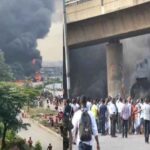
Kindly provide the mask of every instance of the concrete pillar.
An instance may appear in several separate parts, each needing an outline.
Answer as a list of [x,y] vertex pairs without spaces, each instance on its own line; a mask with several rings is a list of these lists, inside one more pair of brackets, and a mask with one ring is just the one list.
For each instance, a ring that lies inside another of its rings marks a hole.
[[113,42],[109,42],[109,44],[107,46],[107,81],[108,87],[107,85],[108,89],[108,96],[116,97],[118,94],[122,94],[122,87],[123,71],[123,45],[118,41],[111,41]]

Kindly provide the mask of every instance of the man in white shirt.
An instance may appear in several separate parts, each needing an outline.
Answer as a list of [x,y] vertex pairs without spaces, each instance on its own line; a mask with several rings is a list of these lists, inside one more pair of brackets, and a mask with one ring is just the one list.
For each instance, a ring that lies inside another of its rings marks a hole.
[[143,115],[144,110],[144,106],[145,102],[144,104],[144,99],[141,99],[140,106],[140,132],[142,135],[144,128],[144,113]]
[[126,99],[125,101],[124,99],[124,105],[120,114],[120,115],[122,119],[122,136],[124,139],[124,135],[127,139],[128,127],[128,122],[130,115],[130,110],[129,106]]
[[111,130],[111,135],[112,137],[116,137],[115,133],[116,135],[116,129],[117,115],[117,108],[115,104],[115,98],[113,98],[109,105],[108,109],[110,118],[110,122],[111,126],[110,124]]
[[145,134],[145,142],[148,143],[149,143],[149,139],[150,127],[150,98],[147,98],[145,101],[143,113],[144,117],[144,121],[145,125],[144,124]]
[[90,100],[87,100],[87,105],[86,103],[88,111],[90,111],[92,106],[92,104]]
[[89,141],[82,141],[80,136],[79,125],[81,120],[82,114],[85,110],[86,112],[87,110],[89,117],[90,115],[91,123],[92,132],[95,137],[96,142],[97,146],[97,150],[100,150],[100,147],[98,139],[98,131],[95,118],[94,117],[91,111],[88,111],[86,105],[86,97],[84,96],[83,95],[80,99],[80,101],[81,109],[80,109],[76,112],[75,113],[72,119],[72,123],[74,127],[73,126],[72,133],[74,141],[75,144],[75,140],[77,142],[78,150],[92,150],[93,141],[92,139]]
[[[133,125],[131,117],[130,117],[128,123],[129,133],[132,133]],[[127,99],[130,112],[130,116],[131,116],[132,103],[131,105],[132,98],[129,96]]]
[[116,104],[118,111],[117,122],[117,126],[120,134],[121,132],[121,113],[124,105],[122,101],[122,98],[119,98],[116,103]]

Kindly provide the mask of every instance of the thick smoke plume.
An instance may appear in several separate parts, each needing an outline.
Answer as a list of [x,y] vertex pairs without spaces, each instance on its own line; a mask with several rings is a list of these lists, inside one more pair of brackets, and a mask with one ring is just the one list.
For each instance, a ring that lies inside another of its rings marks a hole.
[[13,71],[18,77],[22,77],[25,75],[29,76],[33,74],[37,71],[38,71],[41,66],[42,57],[40,56],[40,52],[36,49],[37,45],[37,44],[36,40],[44,37],[49,31],[49,30],[51,23],[51,15],[53,11],[53,0],[0,0],[0,19],[1,17],[0,26],[0,49],[2,49],[3,50],[5,54],[6,62],[11,65]]
[[88,47],[72,50],[71,49],[70,54],[71,72],[71,93],[72,97],[75,97],[83,94],[87,96],[92,98],[105,97],[107,94],[107,86],[106,82],[107,78],[106,73],[106,56],[105,49],[104,45],[97,45],[95,46]]

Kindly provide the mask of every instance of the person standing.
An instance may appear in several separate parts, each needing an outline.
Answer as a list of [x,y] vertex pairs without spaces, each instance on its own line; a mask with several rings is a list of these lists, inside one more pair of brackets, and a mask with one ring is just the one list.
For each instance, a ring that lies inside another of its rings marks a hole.
[[96,142],[97,146],[97,150],[100,150],[100,147],[98,137],[98,131],[96,121],[91,111],[88,111],[87,107],[86,106],[86,98],[85,96],[81,96],[80,99],[80,104],[81,108],[76,112],[75,113],[72,119],[73,128],[72,130],[73,140],[74,142],[72,143],[77,143],[78,150],[92,150],[93,141],[92,139],[92,135],[96,136],[95,137]]
[[122,135],[123,139],[125,136],[127,139],[128,131],[128,123],[130,116],[130,109],[126,99],[124,101],[124,105],[122,109],[121,114],[120,113],[122,120]]
[[87,103],[86,106],[87,104],[87,108],[90,112],[92,105],[92,104],[90,100],[90,98],[87,99]]
[[52,150],[52,145],[50,143],[47,148],[47,150]]
[[29,137],[28,142],[29,147],[31,148],[33,143],[32,139],[33,138]]
[[91,112],[92,112],[97,122],[98,118],[98,107],[96,103],[96,100],[93,100],[93,104],[91,108]]
[[[73,113],[73,109],[70,104],[70,100],[68,99],[66,100],[64,100],[64,110],[63,114],[64,112],[63,119],[63,127],[62,125],[61,130],[63,138],[63,150],[65,150],[69,148],[69,145],[71,148],[72,144],[71,146],[72,141],[72,137],[71,132],[72,128],[73,128],[71,120]],[[69,133],[69,138],[68,136]]]
[[132,112],[133,108],[133,101],[130,95],[127,99],[129,108],[130,110],[130,114],[131,118],[130,116],[128,123],[128,129],[129,127],[128,131],[131,135],[132,134],[133,128],[133,110]]
[[140,134],[143,134],[144,132],[144,117],[143,113],[144,105],[144,99],[141,99],[140,104]]
[[145,101],[144,107],[142,108],[144,108],[143,112],[144,118],[144,125],[145,135],[144,133],[145,137],[145,142],[148,143],[149,143],[149,139],[150,127],[150,98],[148,97]]
[[100,106],[99,113],[99,119],[101,123],[100,122],[101,126],[101,131],[102,135],[105,135],[105,126],[107,118],[107,107],[105,103],[105,101],[103,98],[102,103]]
[[122,101],[122,98],[119,98],[116,103],[117,108],[118,110],[117,123],[117,128],[120,134],[121,132],[121,112],[124,105]]
[[110,103],[108,108],[109,108],[110,122],[111,126],[110,124],[111,131],[111,135],[112,137],[116,137],[116,129],[117,115],[117,109],[115,103],[115,98],[112,98],[112,99]]

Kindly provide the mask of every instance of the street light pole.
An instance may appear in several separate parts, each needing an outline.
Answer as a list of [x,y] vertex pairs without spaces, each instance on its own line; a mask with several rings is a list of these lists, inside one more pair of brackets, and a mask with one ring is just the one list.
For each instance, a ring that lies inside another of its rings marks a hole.
[[[63,40],[64,44],[65,60],[66,74],[67,90],[67,98],[70,98],[70,69],[69,54],[67,40],[67,25],[66,10],[66,5],[65,0],[63,0],[63,13],[64,11],[63,15],[64,13],[63,22],[63,36],[64,36]],[[66,127],[64,127],[63,143],[63,150],[67,150],[68,149],[65,145],[65,143],[69,140],[69,150],[72,150],[72,134],[70,128],[69,131],[68,128],[66,131],[65,132]],[[69,134],[69,138],[68,140],[67,133],[67,132],[68,129]]]
[[64,39],[63,37],[64,41],[63,39],[64,44],[65,54],[65,60],[66,74],[67,89],[67,98],[70,98],[70,69],[69,54],[67,40],[67,22],[66,13],[66,9],[65,0],[63,0],[63,15],[64,13],[63,22],[63,33]]

